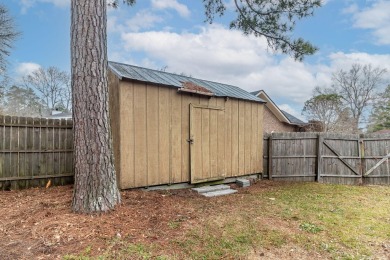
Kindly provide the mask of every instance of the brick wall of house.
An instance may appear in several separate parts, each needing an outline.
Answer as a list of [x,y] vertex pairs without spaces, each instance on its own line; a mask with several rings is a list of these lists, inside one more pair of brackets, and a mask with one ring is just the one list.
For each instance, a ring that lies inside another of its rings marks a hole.
[[271,133],[272,131],[277,132],[297,132],[298,128],[295,126],[290,125],[279,121],[279,119],[266,107],[268,106],[264,106],[264,120],[263,118],[264,126],[264,133]]

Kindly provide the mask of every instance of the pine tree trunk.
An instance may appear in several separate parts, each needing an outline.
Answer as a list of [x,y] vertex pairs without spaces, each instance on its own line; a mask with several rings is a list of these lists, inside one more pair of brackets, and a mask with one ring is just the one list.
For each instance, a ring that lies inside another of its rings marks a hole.
[[74,156],[75,180],[72,207],[73,211],[86,213],[106,211],[114,208],[116,204],[120,203],[120,195],[117,185],[113,158],[111,133],[108,106],[107,57],[107,40],[106,29],[107,25],[106,0],[72,0],[71,35],[71,51],[73,112],[74,128]]

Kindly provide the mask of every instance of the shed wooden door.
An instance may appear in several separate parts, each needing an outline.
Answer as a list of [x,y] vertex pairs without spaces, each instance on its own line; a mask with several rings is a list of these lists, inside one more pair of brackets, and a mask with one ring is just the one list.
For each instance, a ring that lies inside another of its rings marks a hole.
[[214,107],[190,104],[190,139],[188,140],[190,143],[190,151],[191,183],[197,183],[215,180],[224,179],[226,174],[225,165],[225,131],[224,108],[220,107]]

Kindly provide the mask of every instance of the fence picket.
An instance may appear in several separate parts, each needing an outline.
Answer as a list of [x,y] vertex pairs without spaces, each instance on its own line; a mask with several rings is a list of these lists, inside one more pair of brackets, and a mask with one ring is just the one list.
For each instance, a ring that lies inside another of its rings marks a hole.
[[50,178],[56,184],[63,184],[70,183],[73,179],[73,166],[68,166],[67,159],[73,155],[73,146],[66,144],[66,140],[72,140],[72,129],[73,125],[71,120],[58,120],[34,118],[20,117],[0,116],[0,137],[2,138],[0,142],[0,189],[17,189],[38,186],[44,186]]
[[333,133],[273,133],[269,139],[267,134],[263,138],[269,142],[264,142],[264,159],[268,161],[268,165],[264,169],[263,175],[271,175],[270,179],[279,180],[304,181],[315,181],[327,183],[350,184],[360,184],[364,183],[373,184],[390,184],[390,136],[378,135],[352,135]]

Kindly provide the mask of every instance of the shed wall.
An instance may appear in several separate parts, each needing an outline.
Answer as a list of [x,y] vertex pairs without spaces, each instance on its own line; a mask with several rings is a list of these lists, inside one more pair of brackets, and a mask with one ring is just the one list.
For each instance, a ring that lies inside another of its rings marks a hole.
[[190,144],[186,141],[189,137],[190,117],[190,104],[214,106],[225,108],[225,115],[223,120],[225,125],[225,147],[223,154],[226,162],[224,166],[226,177],[238,176],[262,172],[263,121],[263,105],[259,103],[240,100],[211,97],[178,93],[176,88],[145,84],[147,83],[119,81],[119,118],[120,124],[112,124],[119,127],[119,131],[113,131],[113,135],[120,135],[114,140],[120,140],[116,156],[120,158],[117,170],[120,171],[119,186],[123,189],[129,188],[186,182],[190,182]]
[[113,138],[114,160],[115,168],[118,180],[120,177],[119,173],[120,169],[120,158],[119,154],[120,148],[120,131],[119,133],[120,125],[120,115],[119,110],[120,112],[119,105],[120,105],[119,100],[120,91],[119,86],[119,79],[109,69],[108,74],[109,96],[109,106],[111,129]]

